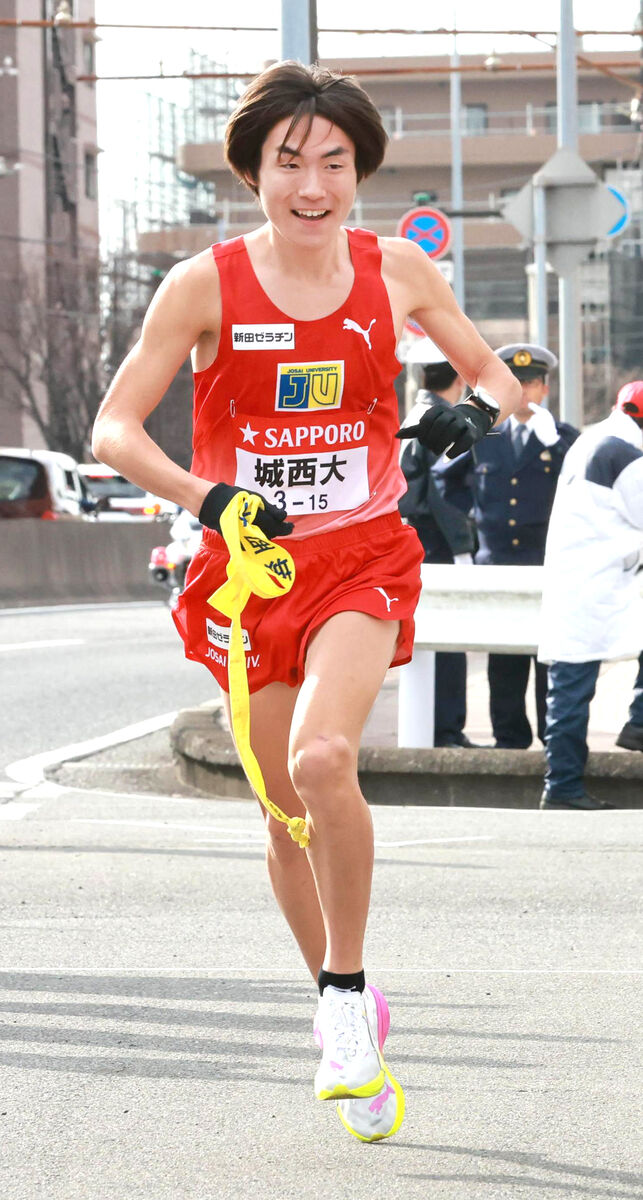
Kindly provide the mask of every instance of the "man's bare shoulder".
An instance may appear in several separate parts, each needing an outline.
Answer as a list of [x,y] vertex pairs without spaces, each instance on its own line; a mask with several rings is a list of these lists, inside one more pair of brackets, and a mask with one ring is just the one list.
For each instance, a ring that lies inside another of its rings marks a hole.
[[170,321],[189,329],[194,341],[203,332],[217,331],[220,323],[221,299],[218,270],[210,247],[203,251],[174,265],[169,271],[155,295],[148,311],[148,319]]
[[197,254],[174,265],[166,276],[165,283],[175,289],[185,290],[190,289],[196,290],[209,282],[210,286],[218,281],[218,273],[211,246]]
[[379,237],[378,242],[382,255],[382,266],[384,270],[394,276],[407,275],[409,271],[418,272],[425,277],[427,272],[428,257],[420,247],[406,238],[394,237]]
[[407,311],[411,312],[416,308],[438,303],[443,296],[444,281],[436,266],[419,246],[403,238],[383,237],[378,239],[382,254],[382,275],[389,288],[408,306]]

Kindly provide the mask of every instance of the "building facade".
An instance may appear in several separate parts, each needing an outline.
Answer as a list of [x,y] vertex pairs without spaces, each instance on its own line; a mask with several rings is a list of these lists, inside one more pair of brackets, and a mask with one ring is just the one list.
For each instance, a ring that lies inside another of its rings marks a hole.
[[[521,187],[556,150],[556,91],[555,53],[504,55],[490,71],[481,55],[461,58],[461,126],[463,167],[466,310],[493,346],[527,337],[530,325],[529,251],[518,232],[501,217],[501,202]],[[611,350],[619,340],[617,325],[628,317],[640,279],[641,243],[641,128],[631,104],[641,77],[641,61],[637,53],[599,53],[584,54],[578,65],[579,153],[598,175],[628,194],[632,211],[627,234],[611,247],[606,244],[587,270],[586,341],[585,367],[588,413],[618,384],[620,375],[635,369],[638,355],[643,369],[643,334],[630,329],[617,363]],[[450,63],[448,57],[367,60],[351,59],[327,61],[326,66],[357,75],[379,108],[390,136],[385,161],[377,175],[361,183],[351,220],[384,235],[394,235],[400,217],[422,192],[447,213],[451,210]],[[173,260],[196,253],[215,240],[247,232],[263,218],[249,191],[231,175],[224,162],[221,127],[208,139],[182,146],[177,161],[184,172],[215,184],[216,204],[211,223],[190,227],[184,224],[140,234],[140,249]],[[556,349],[557,288],[553,275],[550,282],[551,342]],[[625,305],[621,297],[616,323],[610,293],[619,278],[629,294]],[[613,264],[620,254],[630,265]]]
[[[59,383],[65,375],[72,321],[86,320],[89,312],[98,313],[98,231],[96,109],[94,84],[75,81],[78,74],[93,73],[95,36],[91,29],[74,29],[61,26],[0,27],[0,239],[2,247],[0,306],[0,444],[35,448],[50,443],[58,419],[51,406],[62,402]],[[58,0],[0,0],[0,16],[9,20],[51,22],[58,8]],[[74,0],[71,9],[74,20],[89,21],[94,18],[94,0]],[[65,439],[64,416],[60,413],[60,436]]]

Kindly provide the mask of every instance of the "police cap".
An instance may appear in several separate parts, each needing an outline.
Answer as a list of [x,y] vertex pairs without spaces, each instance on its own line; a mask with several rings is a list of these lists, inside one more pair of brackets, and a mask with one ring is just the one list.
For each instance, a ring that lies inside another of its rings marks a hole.
[[513,343],[501,347],[495,352],[509,367],[512,372],[518,379],[526,381],[546,374],[558,365],[558,360],[554,354],[543,346],[527,343]]

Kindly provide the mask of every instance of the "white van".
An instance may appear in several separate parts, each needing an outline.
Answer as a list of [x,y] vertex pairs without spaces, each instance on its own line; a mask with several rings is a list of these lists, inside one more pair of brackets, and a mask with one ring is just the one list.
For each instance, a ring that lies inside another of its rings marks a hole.
[[0,447],[0,519],[26,517],[54,520],[80,518],[93,510],[94,505],[89,496],[75,460],[66,454],[45,449],[31,450],[23,448]]

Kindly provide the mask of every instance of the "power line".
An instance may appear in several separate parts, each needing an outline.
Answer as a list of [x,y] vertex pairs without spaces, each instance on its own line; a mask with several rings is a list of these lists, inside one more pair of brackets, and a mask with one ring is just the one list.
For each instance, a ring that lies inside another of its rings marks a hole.
[[[371,77],[384,78],[406,76],[444,75],[474,73],[480,74],[487,73],[483,64],[467,64],[454,67],[447,61],[440,65],[424,65],[420,67],[388,68],[378,67],[350,70],[350,75],[357,77]],[[77,74],[76,82],[130,81],[143,80],[254,79],[259,72],[191,72],[185,71],[180,73],[167,73],[119,75]],[[557,64],[553,61],[545,63],[530,63],[526,61],[513,64],[501,63],[494,67],[493,74],[516,72],[555,72]],[[585,56],[579,56],[579,61],[597,70],[629,69],[633,71],[639,71],[639,60],[618,60],[606,63],[597,63]]]
[[[0,26],[9,28],[102,29],[146,30],[236,32],[279,32],[279,26],[251,26],[200,24],[170,24],[116,23],[98,22],[94,20],[66,22],[62,25],[51,20],[0,18]],[[510,29],[459,29],[442,27],[435,28],[410,29],[406,28],[377,28],[319,27],[317,33],[373,35],[443,36],[533,36],[540,34],[547,36],[557,36],[558,30]],[[576,29],[578,36],[606,36],[635,37],[643,35],[643,28],[631,30]]]

